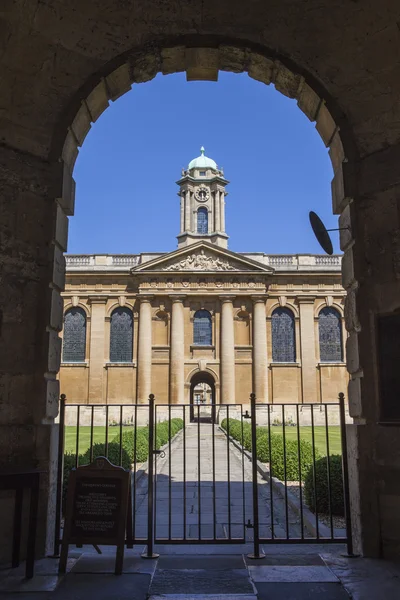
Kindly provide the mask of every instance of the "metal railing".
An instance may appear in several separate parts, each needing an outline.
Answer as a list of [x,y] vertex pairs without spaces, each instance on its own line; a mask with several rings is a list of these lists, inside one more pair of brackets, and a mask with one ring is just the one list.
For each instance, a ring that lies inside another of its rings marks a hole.
[[[113,463],[132,469],[133,473],[126,542],[128,548],[137,543],[147,545],[146,557],[154,556],[154,544],[226,544],[250,542],[254,545],[253,558],[262,557],[261,545],[275,543],[347,543],[348,554],[352,554],[344,395],[340,394],[338,403],[312,404],[258,404],[252,393],[248,404],[167,405],[157,404],[152,394],[147,404],[91,405],[70,404],[61,395],[56,518],[54,554],[58,555],[60,544],[60,528],[67,473],[69,469],[91,462],[99,455],[107,456]],[[333,508],[338,502],[338,474],[343,482],[342,496],[344,520],[335,516]],[[319,506],[321,489],[325,496],[325,509]],[[334,452],[341,453],[341,459],[331,457]],[[306,499],[305,479],[308,487]]]

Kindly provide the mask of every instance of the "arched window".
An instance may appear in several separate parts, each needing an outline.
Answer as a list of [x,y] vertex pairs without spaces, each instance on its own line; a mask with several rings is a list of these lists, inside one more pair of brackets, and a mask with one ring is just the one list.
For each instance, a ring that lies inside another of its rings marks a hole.
[[197,233],[202,234],[207,234],[208,232],[208,210],[204,207],[200,207],[197,212]]
[[86,335],[86,315],[84,310],[78,306],[67,310],[64,316],[63,339],[63,362],[85,362]]
[[110,362],[115,362],[119,363],[132,362],[133,352],[133,315],[131,309],[120,307],[114,310],[111,315],[110,330]]
[[327,307],[321,310],[319,314],[319,331],[320,361],[323,362],[341,362],[343,358],[342,355],[342,333],[341,318],[339,313],[335,308]]
[[193,344],[198,345],[212,345],[212,327],[211,314],[206,310],[200,310],[195,313],[194,318],[194,329]]
[[296,358],[295,335],[295,322],[293,313],[288,308],[276,308],[272,314],[272,358],[273,362],[295,362]]

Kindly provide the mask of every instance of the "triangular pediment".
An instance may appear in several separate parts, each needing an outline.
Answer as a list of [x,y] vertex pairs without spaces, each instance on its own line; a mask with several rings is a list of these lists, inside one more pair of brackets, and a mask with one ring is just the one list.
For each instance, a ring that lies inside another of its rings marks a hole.
[[248,272],[269,273],[274,272],[272,268],[242,256],[236,253],[223,248],[218,247],[213,244],[202,241],[197,243],[177,250],[132,268],[131,273],[150,272],[164,272],[169,273],[188,272],[219,273]]

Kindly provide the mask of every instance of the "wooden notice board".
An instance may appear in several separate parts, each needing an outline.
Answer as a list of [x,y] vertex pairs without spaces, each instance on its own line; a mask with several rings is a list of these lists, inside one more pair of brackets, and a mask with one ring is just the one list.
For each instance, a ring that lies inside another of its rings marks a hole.
[[400,422],[400,314],[393,314],[389,315],[382,315],[377,317],[377,341],[379,376],[380,400],[380,418],[381,422]]
[[115,574],[122,574],[125,537],[129,500],[130,472],[121,467],[111,464],[106,457],[98,457],[92,464],[73,469],[70,474],[68,485],[66,508],[66,514],[59,569],[59,573],[65,573],[68,554],[68,548],[69,544],[115,545],[117,548]]

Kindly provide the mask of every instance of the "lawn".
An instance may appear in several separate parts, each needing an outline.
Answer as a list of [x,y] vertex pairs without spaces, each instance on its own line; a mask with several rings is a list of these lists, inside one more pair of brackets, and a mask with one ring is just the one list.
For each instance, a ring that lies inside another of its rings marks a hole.
[[[340,426],[331,426],[328,428],[329,446],[329,450],[330,454],[341,454]],[[322,456],[327,455],[326,446],[326,438],[325,427],[321,426],[314,426],[315,446]],[[76,447],[76,438],[77,430],[76,426],[65,426],[65,451],[75,453]],[[79,431],[79,453],[82,454],[90,447],[90,434],[91,428],[88,426],[80,426]],[[93,429],[93,443],[105,443],[105,426],[95,426]],[[300,429],[300,438],[312,442],[311,426],[302,426]],[[285,430],[286,439],[297,439],[297,427],[286,427]],[[119,426],[110,426],[108,433],[108,441],[111,442],[115,437],[119,435]],[[273,434],[282,435],[283,430],[282,426],[272,426],[271,431]],[[123,432],[132,429],[132,426],[122,426]]]
[[[77,426],[65,426],[65,452],[75,453],[76,449]],[[91,431],[90,426],[79,426],[79,454],[83,454],[90,447]],[[104,443],[106,435],[105,431],[107,427],[103,426],[95,426],[93,429],[93,443]],[[119,435],[120,430],[119,426],[109,426],[108,431],[108,442],[110,443],[115,437]],[[123,426],[121,430],[125,431],[132,430],[133,426]]]
[[[328,426],[329,454],[342,454],[341,445],[340,426]],[[322,456],[326,456],[327,452],[326,439],[326,431],[324,426],[314,426],[314,432],[315,446]],[[300,438],[312,443],[312,430],[311,426],[300,426]],[[297,427],[285,427],[285,435],[287,440],[297,439]],[[283,435],[283,430],[282,426],[271,426],[271,432],[275,434]]]

